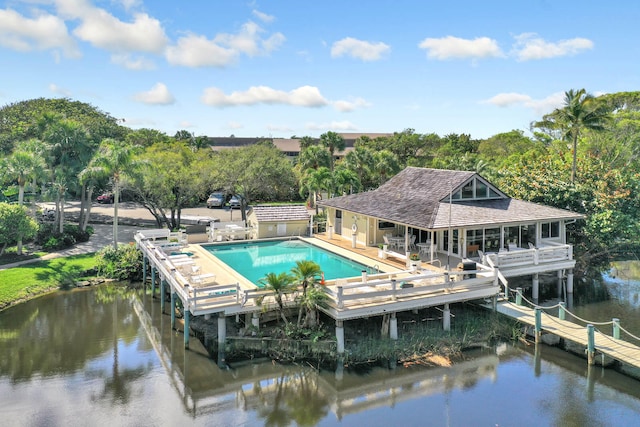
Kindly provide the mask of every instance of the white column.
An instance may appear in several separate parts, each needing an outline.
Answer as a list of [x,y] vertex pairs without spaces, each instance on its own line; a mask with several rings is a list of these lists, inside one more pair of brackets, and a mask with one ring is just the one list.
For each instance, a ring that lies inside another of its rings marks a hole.
[[[258,313],[254,312],[252,316],[251,323],[256,329],[259,329],[259,317]],[[252,332],[252,336],[256,336],[258,332],[254,331]]]
[[337,353],[340,354],[344,354],[345,350],[344,333],[343,321],[341,320],[336,320],[336,331],[337,349]]
[[218,344],[222,346],[224,346],[226,339],[226,318],[224,314],[220,312],[218,319]]
[[397,320],[396,314],[395,312],[391,314],[389,330],[389,335],[391,340],[396,340],[398,339],[398,335]]
[[443,330],[448,331],[450,331],[450,309],[449,304],[445,304],[444,306],[443,315]]
[[572,268],[567,272],[567,293],[569,294],[573,294],[573,277],[574,277]]
[[539,297],[539,274],[534,272],[532,280],[532,297],[534,301],[537,301]]

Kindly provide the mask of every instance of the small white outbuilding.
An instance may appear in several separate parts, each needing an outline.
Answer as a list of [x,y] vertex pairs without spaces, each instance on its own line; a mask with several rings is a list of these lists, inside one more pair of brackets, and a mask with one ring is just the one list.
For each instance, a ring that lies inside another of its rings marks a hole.
[[307,209],[304,205],[259,206],[252,207],[247,217],[247,225],[254,228],[256,238],[267,238],[291,236],[299,236],[308,235],[309,231],[309,222],[311,217]]

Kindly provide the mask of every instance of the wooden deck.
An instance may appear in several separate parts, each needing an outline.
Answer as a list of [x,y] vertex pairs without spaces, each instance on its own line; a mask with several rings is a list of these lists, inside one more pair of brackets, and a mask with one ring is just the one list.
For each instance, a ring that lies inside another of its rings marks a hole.
[[[616,339],[610,336],[596,330],[594,335],[595,337],[595,350],[620,362],[636,368],[640,368],[640,347],[620,339]],[[562,320],[543,311],[541,324],[542,330],[560,337],[567,340],[586,346],[588,345],[588,333],[586,327],[566,320]],[[497,306],[497,311],[500,313],[515,319],[520,322],[528,325],[535,326],[536,322],[534,309],[529,307],[521,306],[505,301],[500,301]]]

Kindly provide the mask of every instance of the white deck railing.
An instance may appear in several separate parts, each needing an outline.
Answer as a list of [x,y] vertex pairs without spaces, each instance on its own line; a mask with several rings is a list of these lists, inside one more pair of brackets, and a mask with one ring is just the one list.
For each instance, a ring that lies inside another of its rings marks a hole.
[[545,263],[572,260],[573,258],[572,245],[562,244],[550,244],[544,247],[531,249],[521,249],[489,254],[485,254],[485,258],[491,260],[491,264],[500,268],[516,267],[530,265],[537,265],[541,263]]

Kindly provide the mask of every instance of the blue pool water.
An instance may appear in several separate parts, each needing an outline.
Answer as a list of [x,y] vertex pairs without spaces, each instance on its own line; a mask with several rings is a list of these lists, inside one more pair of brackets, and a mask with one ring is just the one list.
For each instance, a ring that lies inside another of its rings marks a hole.
[[302,241],[296,240],[289,240],[285,241],[270,241],[216,245],[203,245],[204,248],[257,286],[259,281],[269,273],[289,272],[296,265],[296,261],[309,260],[316,262],[324,273],[325,280],[359,276],[363,270],[368,270],[366,266]]

